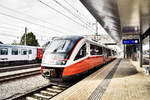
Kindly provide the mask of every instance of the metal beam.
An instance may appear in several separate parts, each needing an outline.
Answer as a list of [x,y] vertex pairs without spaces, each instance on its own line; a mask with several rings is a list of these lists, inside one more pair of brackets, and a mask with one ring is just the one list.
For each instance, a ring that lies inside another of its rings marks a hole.
[[143,45],[142,40],[142,36],[140,36],[140,46],[139,44],[140,48],[140,60],[139,64],[140,62],[140,67],[142,67],[143,59],[143,52],[142,43]]
[[105,45],[117,45],[117,43],[105,43]]
[[142,41],[143,40],[148,36],[150,35],[150,27],[141,37]]

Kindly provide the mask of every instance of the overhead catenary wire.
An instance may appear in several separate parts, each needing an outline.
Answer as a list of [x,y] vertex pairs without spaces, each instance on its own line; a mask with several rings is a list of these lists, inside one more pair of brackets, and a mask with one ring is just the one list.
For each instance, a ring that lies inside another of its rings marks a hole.
[[1,25],[4,25],[2,24],[13,27],[18,28],[24,29],[25,27],[26,26],[22,26],[10,23],[2,22]]
[[[46,26],[34,23],[24,19],[13,16],[2,12],[0,12],[0,14],[5,16],[13,18],[21,21],[29,23],[34,25],[38,25],[38,26],[46,28],[52,31],[59,32],[59,34],[63,33],[65,32],[62,32],[52,28],[50,28]],[[66,34],[67,33],[65,33],[65,34]]]
[[[10,34],[10,35],[15,32],[14,31],[19,31],[16,29],[15,28],[6,27],[6,26],[0,26],[0,32],[2,32],[2,33],[6,33],[6,32],[8,33],[6,36],[8,36],[8,34]],[[32,31],[33,33],[41,35],[40,38],[41,36],[45,36],[46,37],[46,35],[42,35],[39,32],[40,31],[42,34],[43,32],[41,30],[38,30],[38,32]],[[20,32],[24,33],[24,29],[22,31],[20,30]],[[44,34],[50,34],[50,33],[44,32]],[[3,30],[3,29],[9,29],[9,30]],[[2,34],[3,35],[5,36],[5,34]],[[28,28],[29,30],[30,28]],[[13,30],[13,31],[10,31]],[[28,33],[29,33],[29,32]],[[1,34],[1,33],[0,33]]]
[[[20,33],[18,32],[19,30],[12,28],[4,26],[0,26],[0,32],[2,32],[3,33],[6,32],[11,35],[12,33],[16,32]],[[43,35],[39,34],[44,32],[40,31],[39,29],[38,32],[32,31],[33,33],[38,34],[42,36],[45,36],[46,38],[46,35]],[[19,31],[22,33],[20,34],[24,33],[24,29]],[[45,34],[51,34],[49,33],[44,33]],[[8,29],[10,30],[5,30]],[[39,33],[39,31],[41,32]],[[6,34],[2,34],[4,35]],[[11,30],[12,30],[12,31],[11,32]],[[28,33],[29,33],[29,32],[28,31]],[[1,33],[0,33],[0,34],[1,34]]]
[[0,35],[3,36],[8,36],[18,38],[20,36],[10,34],[6,32],[2,32],[2,34],[0,31]]
[[53,0],[53,1],[64,9],[69,13],[78,19],[78,20],[87,25],[87,28],[89,30],[93,32],[92,30],[88,28],[89,27],[87,23],[81,19],[78,15],[75,14],[69,9],[62,4],[57,1],[58,0]]
[[[10,27],[4,26],[0,26],[0,29],[7,29],[15,31],[21,31],[21,29],[18,29]],[[23,30],[22,29],[22,31],[23,31]]]
[[[0,30],[0,36],[6,37],[10,37],[14,39],[19,39],[20,36],[16,35],[13,35],[7,32],[1,32]],[[44,40],[37,38],[39,41],[47,41],[49,39],[45,40]],[[13,32],[12,31],[12,33],[13,33]],[[5,39],[6,39],[6,38],[5,37]]]
[[[11,35],[12,33],[16,33],[16,32],[8,30],[0,30],[1,33],[2,31],[2,33],[6,32]],[[18,31],[18,33],[19,33],[19,32]]]
[[[34,32],[37,34],[41,35],[40,33],[43,33],[44,32],[44,34],[49,34],[50,35],[50,32],[45,32],[40,30],[40,29],[37,29],[35,28],[35,30],[34,30],[34,28],[30,28],[29,26],[28,29],[30,29],[30,32],[33,32],[34,33]],[[4,31],[3,29],[9,29],[11,33],[11,30],[14,30],[12,31],[13,32],[13,31],[19,31],[19,29],[16,29],[17,27],[16,28],[8,27],[7,26],[0,26],[0,31]],[[23,32],[24,33],[24,29],[25,27],[22,27],[22,30],[20,29],[20,32]],[[46,35],[42,35],[42,36],[46,36]],[[38,32],[35,32],[35,30]],[[6,25],[8,25],[7,23]],[[11,24],[10,25],[11,25]],[[12,25],[13,26],[13,25]],[[2,29],[2,30],[1,29]],[[8,30],[7,30],[8,31]],[[40,33],[39,33],[40,32]]]
[[54,8],[44,2],[40,0],[38,0],[40,3],[48,7],[58,13],[64,16],[70,20],[80,25],[82,24],[78,22],[72,18],[66,15]]
[[[0,4],[0,8],[1,7],[8,10],[19,14],[24,15],[28,17],[42,22],[45,23],[50,24],[48,25],[53,25],[60,28],[64,29],[68,31],[70,29],[66,28],[65,28],[59,25],[53,24],[55,23],[50,23],[46,21],[41,19],[41,18],[34,17],[30,15],[22,13],[22,12],[12,9]],[[70,31],[72,31],[71,29]],[[74,33],[76,33],[75,31]]]
[[48,7],[58,13],[62,15],[75,23],[85,28],[86,28],[86,27],[72,18],[64,14],[58,10],[52,7],[46,3],[40,0],[38,0],[40,3]]
[[[8,14],[6,12],[1,12],[7,14],[7,15],[11,15],[11,18],[12,18],[12,15],[13,17],[17,17],[12,19],[13,19],[19,18],[19,20],[22,19],[27,20],[22,22],[23,22],[29,21],[29,22],[26,23],[30,23],[31,22],[31,24],[42,27],[46,29],[48,28],[48,26],[42,25],[43,23],[42,24],[38,23],[31,20],[30,22],[30,19],[25,19],[24,16],[23,17],[20,17],[20,16],[15,16],[15,14],[8,13]],[[47,33],[47,34],[52,34],[50,32],[45,32],[43,31],[44,34]],[[13,26],[11,22],[10,26],[12,25]],[[50,29],[48,30],[55,31]],[[22,27],[24,31],[24,27]],[[32,18],[32,16],[29,15]],[[10,16],[7,16],[7,17],[10,17]],[[44,23],[47,23],[43,21]],[[38,32],[37,30],[34,30]],[[37,23],[38,25],[35,24]],[[22,13],[23,15],[24,13]],[[19,21],[17,21],[18,23]],[[39,20],[40,20],[40,17]],[[35,19],[38,20],[38,19]],[[42,25],[42,26],[39,25]],[[58,33],[59,34],[60,32]],[[38,33],[35,33],[38,34]],[[35,18],[33,17],[33,18]],[[16,26],[16,27],[18,27]],[[20,13],[21,14],[21,13]],[[4,14],[3,15],[4,15]],[[6,15],[5,16],[6,16]],[[22,20],[21,20],[22,21]],[[34,23],[34,24],[33,24]],[[7,25],[7,24],[6,24]],[[17,24],[16,24],[17,25]],[[30,25],[29,25],[30,26]],[[56,31],[56,30],[55,30]],[[58,31],[57,31],[58,32]],[[55,34],[55,33],[54,34]]]
[[70,6],[72,9],[78,13],[80,13],[78,14],[84,16],[80,18],[83,18],[88,24],[92,22],[87,21],[90,19],[87,19],[87,17],[83,15],[80,11],[71,5],[68,1],[64,0],[63,0],[66,4]]

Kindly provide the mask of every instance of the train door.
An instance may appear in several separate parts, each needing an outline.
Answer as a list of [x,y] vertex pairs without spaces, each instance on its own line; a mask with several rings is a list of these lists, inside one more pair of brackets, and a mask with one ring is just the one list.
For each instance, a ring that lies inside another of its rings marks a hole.
[[95,67],[104,63],[104,59],[102,46],[99,46],[95,44],[90,44],[90,54],[91,58],[90,56],[91,61],[90,59],[91,67],[91,68]]
[[8,57],[8,53],[9,55],[8,50],[8,48],[0,48],[0,62],[4,62],[9,60]]
[[103,53],[104,58],[104,62],[105,64],[106,55],[105,51],[105,47],[102,47],[103,51],[102,53]]
[[35,48],[29,48],[28,51],[28,57],[29,61],[31,61],[36,60],[37,54],[37,49]]
[[21,53],[20,60],[24,60],[27,61],[28,59],[27,49],[25,48],[21,48]]
[[19,61],[20,59],[18,55],[18,48],[17,47],[13,47],[12,49],[11,47],[11,53],[10,51],[11,56],[10,56],[12,61]]
[[75,58],[75,60],[77,60],[86,56],[86,44],[84,44],[80,49],[77,54]]
[[87,54],[87,44],[85,44],[87,43],[83,44],[77,53],[74,59],[74,63],[76,63],[72,66],[74,66],[75,70],[77,73],[87,71],[89,67],[89,65],[88,63],[87,65],[88,61],[87,57],[88,59]]
[[38,47],[37,52],[37,56],[39,60],[41,60],[43,56],[43,49],[39,49]]
[[32,49],[29,49],[28,52],[28,60],[31,61],[32,59],[32,53],[33,53]]

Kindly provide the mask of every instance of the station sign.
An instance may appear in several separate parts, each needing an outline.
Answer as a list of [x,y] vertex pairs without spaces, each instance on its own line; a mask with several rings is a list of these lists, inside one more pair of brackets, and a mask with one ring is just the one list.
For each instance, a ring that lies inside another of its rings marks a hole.
[[121,42],[124,44],[139,44],[139,39],[125,39]]
[[122,28],[122,32],[125,33],[134,32],[138,32],[138,27],[136,26],[125,26]]

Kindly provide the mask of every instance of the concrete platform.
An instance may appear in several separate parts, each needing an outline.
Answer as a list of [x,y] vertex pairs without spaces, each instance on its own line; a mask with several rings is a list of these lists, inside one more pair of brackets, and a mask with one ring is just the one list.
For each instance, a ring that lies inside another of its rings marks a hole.
[[53,100],[96,100],[150,100],[150,76],[148,76],[140,72],[138,72],[136,67],[132,65],[130,61],[125,59],[124,59],[119,62],[119,59],[117,59],[112,62],[108,64],[83,80],[78,83],[65,91],[62,93],[56,96]]

